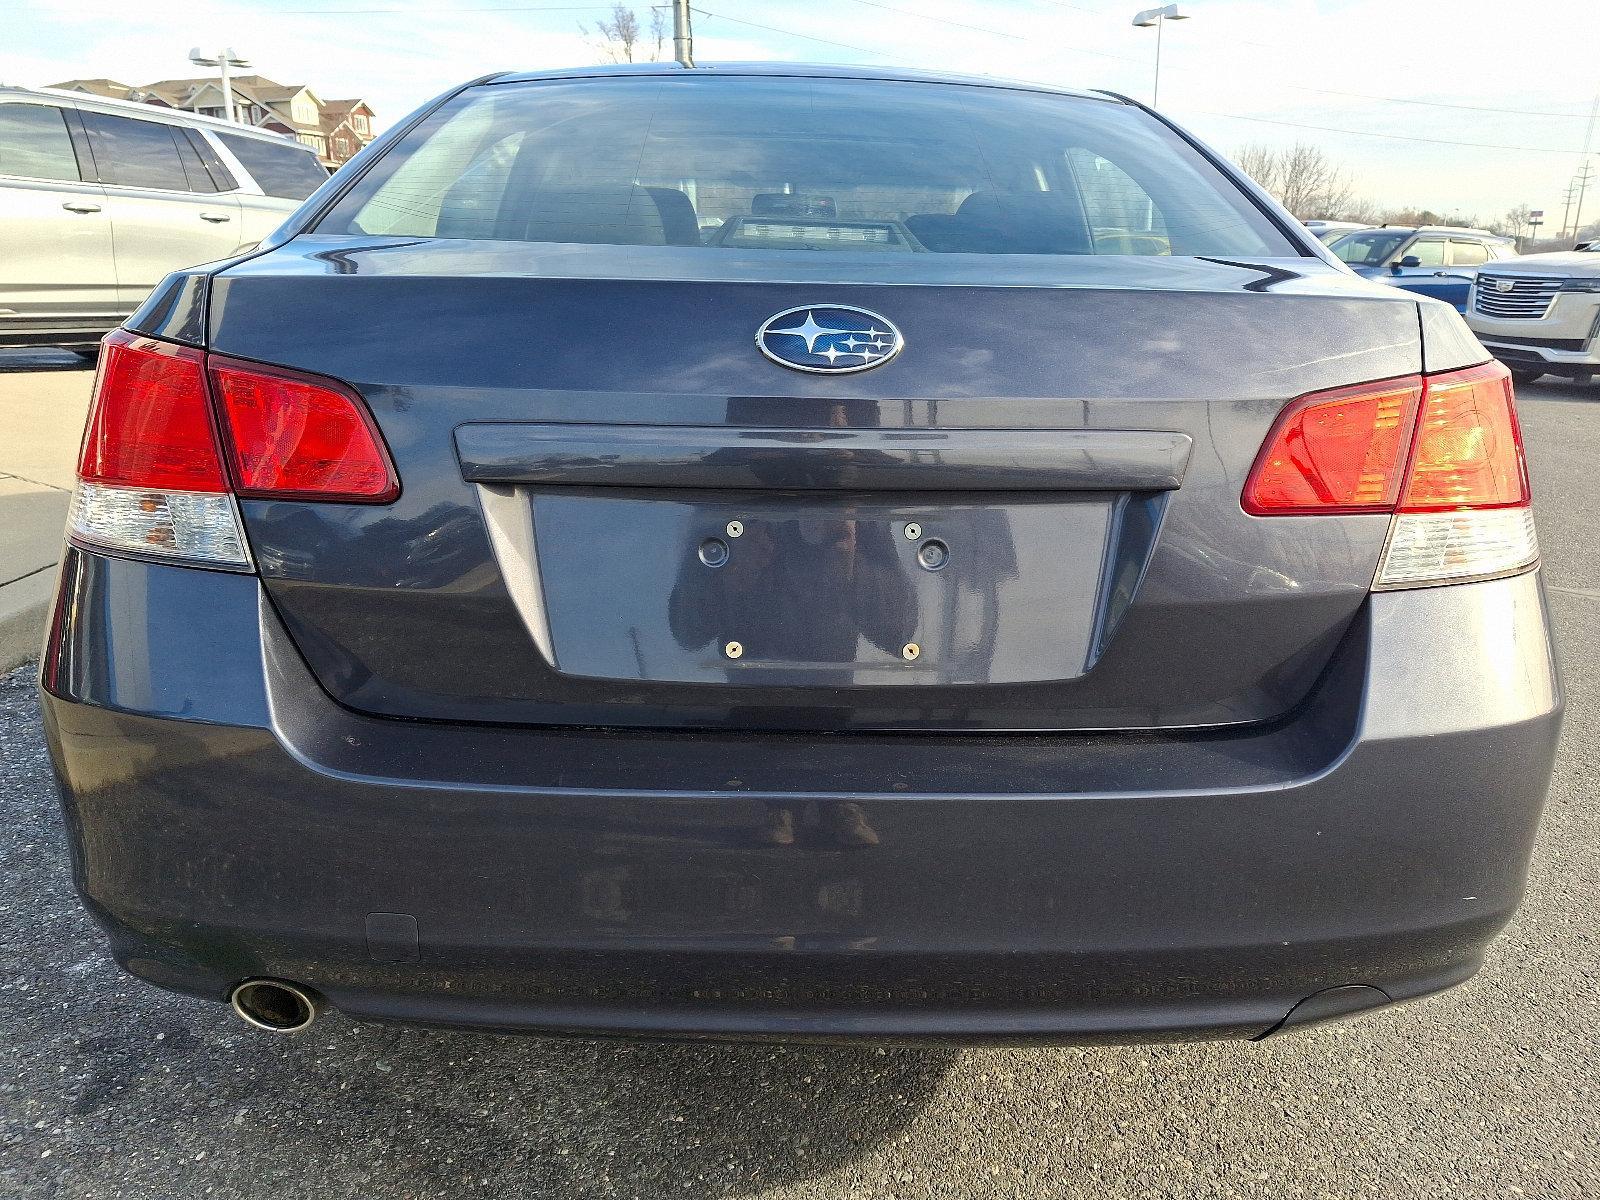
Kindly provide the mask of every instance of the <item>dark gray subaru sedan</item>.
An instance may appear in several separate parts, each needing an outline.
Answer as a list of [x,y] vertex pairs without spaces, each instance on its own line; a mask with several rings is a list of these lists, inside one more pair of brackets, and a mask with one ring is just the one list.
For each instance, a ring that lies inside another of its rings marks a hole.
[[123,967],[155,985],[225,1001],[261,1028],[301,1029],[325,1003],[355,1017],[512,1029],[701,1036],[1011,1039],[1250,1037],[1438,991],[1469,977],[1518,902],[1554,751],[1561,708],[1518,425],[1508,380],[1448,306],[1354,277],[1259,190],[1177,127],[1126,99],[982,81],[816,67],[629,68],[484,78],[439,99],[371,146],[251,256],[174,275],[104,347],[41,681],[81,889]]

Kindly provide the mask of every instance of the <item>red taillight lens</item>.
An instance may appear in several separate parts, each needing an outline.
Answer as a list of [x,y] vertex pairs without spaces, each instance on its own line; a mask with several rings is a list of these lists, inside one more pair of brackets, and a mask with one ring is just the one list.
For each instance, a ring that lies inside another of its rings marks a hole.
[[1241,502],[1246,511],[1257,516],[1390,511],[1399,497],[1401,475],[1415,415],[1424,391],[1420,377],[1405,378],[1303,396],[1286,407],[1273,427],[1249,475]]
[[1304,396],[1284,408],[1249,475],[1241,501],[1246,511],[1259,516],[1369,512],[1432,512],[1527,505],[1530,493],[1508,370],[1493,362],[1425,378],[1413,377]]
[[1399,506],[1401,512],[1416,512],[1513,507],[1529,503],[1530,492],[1520,431],[1515,412],[1509,372],[1500,363],[1491,363],[1429,379]]
[[211,418],[201,352],[118,331],[105,338],[100,369],[79,458],[79,476],[86,482],[143,488],[212,493],[227,492],[227,483]]
[[231,463],[239,495],[262,498],[290,498],[378,503],[392,501],[399,493],[398,481],[381,439],[362,401],[355,393],[334,381],[283,370],[212,357],[208,366],[228,439]]

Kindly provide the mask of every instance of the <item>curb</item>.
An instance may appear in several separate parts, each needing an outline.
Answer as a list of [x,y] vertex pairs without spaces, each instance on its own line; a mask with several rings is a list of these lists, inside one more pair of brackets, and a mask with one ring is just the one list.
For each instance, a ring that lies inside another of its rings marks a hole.
[[5,673],[38,656],[44,637],[46,620],[57,574],[57,564],[52,563],[26,576],[0,587],[0,673]]

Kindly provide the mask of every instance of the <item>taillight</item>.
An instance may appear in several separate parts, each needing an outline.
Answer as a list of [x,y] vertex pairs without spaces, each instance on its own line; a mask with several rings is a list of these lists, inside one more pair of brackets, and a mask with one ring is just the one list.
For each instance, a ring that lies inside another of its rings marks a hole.
[[79,460],[78,479],[69,515],[69,531],[83,541],[104,548],[236,568],[248,568],[250,557],[222,462],[207,394],[202,352],[118,331],[106,337]]
[[222,415],[238,494],[249,497],[327,500],[378,503],[392,501],[399,493],[398,481],[378,433],[361,399],[337,381],[212,356],[208,368]]
[[68,529],[79,539],[99,547],[230,568],[248,568],[251,562],[234,496],[384,504],[398,495],[399,485],[381,438],[359,396],[334,381],[227,359],[118,330],[106,338],[83,444]]
[[1276,422],[1247,480],[1242,500],[1244,510],[1258,516],[1307,515],[1372,512],[1393,514],[1389,535],[1373,587],[1383,589],[1479,579],[1524,570],[1537,562],[1538,554],[1524,455],[1508,370],[1494,363],[1422,378],[1412,377],[1306,396],[1291,403]]

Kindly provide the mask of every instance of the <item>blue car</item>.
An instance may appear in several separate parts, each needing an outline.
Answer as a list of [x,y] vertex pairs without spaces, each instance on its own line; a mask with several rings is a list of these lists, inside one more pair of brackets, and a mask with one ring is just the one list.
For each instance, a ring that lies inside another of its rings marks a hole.
[[1514,240],[1482,230],[1440,226],[1397,227],[1385,226],[1351,233],[1331,244],[1330,250],[1360,275],[1451,303],[1460,312],[1465,314],[1470,289],[1479,267],[1488,262],[1516,254]]
[[627,66],[495,76],[454,90],[373,142],[250,255],[179,271],[105,341],[40,679],[77,885],[125,969],[149,983],[225,1003],[254,1028],[292,1033],[329,1006],[352,1017],[500,1029],[648,1035],[1035,1041],[1261,1036],[1444,989],[1473,975],[1521,896],[1562,712],[1509,374],[1446,304],[1353,277],[1274,201],[1164,118],[1119,97],[895,71],[795,65]]

